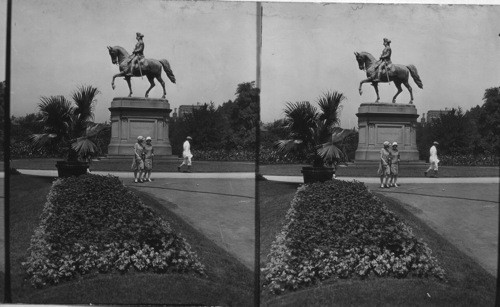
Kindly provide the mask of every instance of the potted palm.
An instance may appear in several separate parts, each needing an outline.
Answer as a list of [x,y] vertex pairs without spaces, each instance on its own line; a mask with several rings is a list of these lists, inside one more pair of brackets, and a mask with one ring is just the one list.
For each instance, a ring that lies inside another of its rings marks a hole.
[[103,131],[108,128],[106,125],[93,123],[93,108],[96,101],[95,97],[99,94],[98,88],[90,86],[81,86],[73,93],[72,98],[75,106],[63,96],[58,96],[42,97],[38,106],[41,117],[40,121],[44,133],[32,134],[30,138],[34,147],[56,147],[63,148],[67,155],[66,160],[56,162],[59,177],[79,176],[86,173],[89,166],[88,158],[97,152],[98,148],[95,142],[95,138]]
[[320,111],[314,106],[307,101],[294,103],[288,102],[285,108],[285,126],[289,134],[289,138],[285,140],[280,140],[276,142],[278,150],[285,153],[296,152],[306,156],[308,161],[312,161],[312,166],[308,167],[303,167],[302,171],[305,183],[331,180],[335,172],[335,165],[339,162],[347,160],[347,156],[343,149],[343,142],[355,132],[338,127],[339,121],[339,114],[340,104],[347,98],[341,93],[335,91],[324,93],[318,100],[318,104]]

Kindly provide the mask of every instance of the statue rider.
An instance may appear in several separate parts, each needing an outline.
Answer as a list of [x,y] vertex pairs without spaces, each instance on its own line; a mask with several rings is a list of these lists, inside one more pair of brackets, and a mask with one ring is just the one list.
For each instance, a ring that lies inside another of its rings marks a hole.
[[129,65],[128,70],[126,74],[128,76],[133,76],[133,69],[134,65],[140,61],[144,56],[143,52],[144,50],[144,43],[142,39],[145,36],[137,31],[136,35],[137,43],[135,46],[135,48],[132,53],[131,60],[130,58],[131,65]]
[[375,81],[380,81],[381,74],[383,70],[384,69],[388,69],[389,65],[392,64],[391,59],[392,50],[391,50],[390,46],[391,40],[384,38],[383,40],[383,44],[385,47],[379,59],[380,63],[377,70],[377,77]]

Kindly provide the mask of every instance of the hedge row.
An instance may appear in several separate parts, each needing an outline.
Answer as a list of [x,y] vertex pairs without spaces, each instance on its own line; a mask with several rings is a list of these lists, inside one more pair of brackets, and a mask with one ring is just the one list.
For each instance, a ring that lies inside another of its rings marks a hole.
[[447,166],[498,166],[500,163],[499,157],[494,155],[479,155],[475,156],[471,155],[439,155],[440,165]]
[[193,150],[192,153],[196,160],[205,161],[255,161],[255,150],[236,149],[234,150],[214,149],[210,150]]
[[36,149],[27,141],[19,141],[17,142],[12,142],[10,146],[10,155],[12,159],[33,158],[61,158],[65,156],[66,152],[58,148],[50,148],[52,149],[44,148]]
[[173,232],[168,223],[157,216],[152,210],[145,206],[139,198],[122,184],[117,177],[107,176],[86,175],[76,178],[58,179],[53,184],[42,213],[40,224],[32,237],[27,259],[23,265],[32,284],[37,287],[58,283],[85,274],[115,271],[125,272],[132,268],[138,271],[148,271],[160,273],[169,272],[195,272],[204,275],[204,268],[190,248],[189,244],[180,236]]
[[[232,150],[216,149],[211,150],[193,150],[193,154],[197,160],[204,161],[255,161],[255,150],[249,149],[236,149]],[[496,166],[500,165],[499,156],[491,155],[439,155],[440,165],[447,166]],[[59,149],[34,149],[27,141],[22,141],[11,144],[10,150],[12,159],[33,158],[61,158],[66,156],[66,151]],[[305,164],[312,163],[305,156],[296,154],[284,154],[274,149],[261,146],[260,150],[259,161],[262,164]],[[103,153],[107,152],[107,148],[100,146]]]
[[293,290],[314,284],[322,280],[333,278],[345,278],[375,276],[391,276],[401,278],[411,275],[418,276],[433,276],[439,279],[444,279],[444,272],[425,243],[415,237],[410,228],[401,221],[367,190],[363,183],[334,180],[324,183],[318,183],[300,186],[287,213],[285,225],[273,244],[268,258],[269,262],[263,270],[265,277],[264,288],[273,293],[280,293],[286,290]]

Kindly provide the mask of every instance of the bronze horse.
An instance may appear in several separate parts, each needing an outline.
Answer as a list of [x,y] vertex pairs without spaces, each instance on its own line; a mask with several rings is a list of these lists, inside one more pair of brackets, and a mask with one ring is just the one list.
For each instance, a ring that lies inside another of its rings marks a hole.
[[377,73],[377,68],[379,64],[375,58],[369,52],[354,52],[360,70],[366,70],[367,79],[360,81],[359,92],[362,96],[362,84],[371,82],[375,90],[377,97],[376,103],[380,100],[378,89],[378,82],[388,82],[393,81],[396,86],[398,91],[393,98],[392,102],[396,103],[396,98],[402,91],[401,84],[405,85],[409,92],[411,97],[410,104],[413,104],[413,97],[412,88],[408,82],[410,74],[419,88],[423,89],[423,84],[414,65],[407,65],[393,64],[389,66],[387,72],[383,72],[380,77],[380,80],[376,81]]
[[[145,59],[140,61],[140,67],[134,67],[132,71],[134,77],[145,76],[147,77],[150,83],[150,87],[146,92],[145,97],[148,97],[149,92],[155,85],[154,79],[156,78],[162,86],[163,90],[163,94],[162,98],[166,97],[165,83],[161,77],[162,67],[170,81],[175,84],[176,80],[169,63],[166,59],[157,60],[155,59]],[[120,73],[113,76],[112,83],[112,88],[115,89],[114,81],[116,77],[124,77],[128,84],[130,92],[128,97],[132,97],[132,91],[130,79],[133,76],[127,76],[126,72],[129,65],[131,65],[130,56],[126,50],[123,47],[117,46],[112,47],[108,46],[109,53],[113,64],[119,64]]]

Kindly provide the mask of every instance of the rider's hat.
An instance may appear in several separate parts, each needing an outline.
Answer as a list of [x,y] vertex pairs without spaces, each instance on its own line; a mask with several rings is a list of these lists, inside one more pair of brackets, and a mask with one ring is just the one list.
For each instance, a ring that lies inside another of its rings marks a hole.
[[384,38],[383,41],[390,44],[391,42],[391,40],[386,38]]
[[142,37],[140,38],[144,37],[144,35],[138,32],[136,34],[137,37]]

